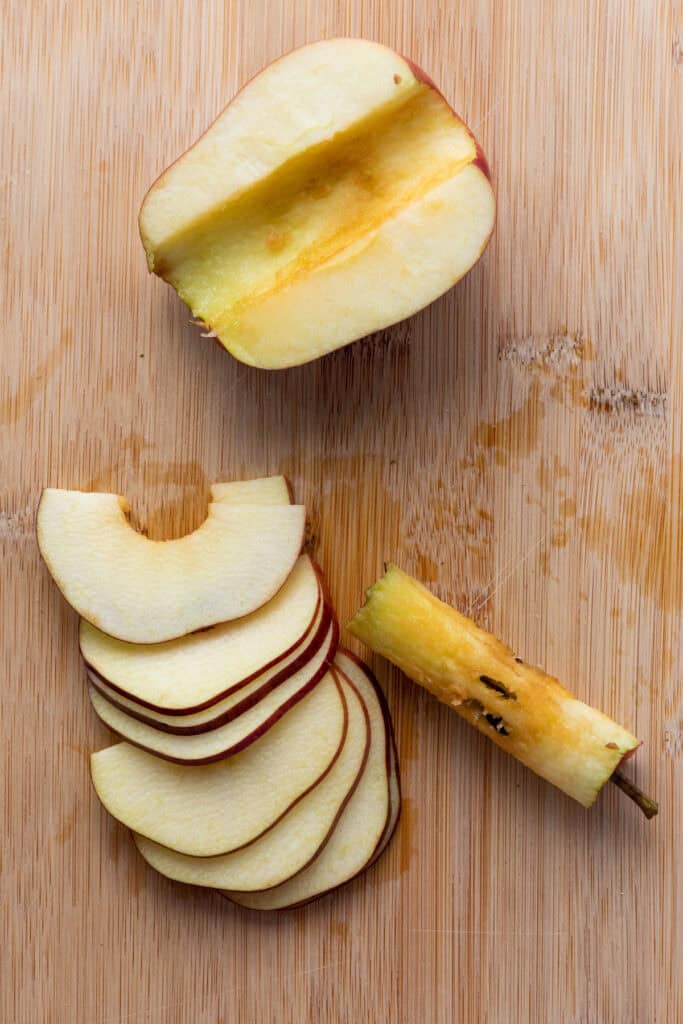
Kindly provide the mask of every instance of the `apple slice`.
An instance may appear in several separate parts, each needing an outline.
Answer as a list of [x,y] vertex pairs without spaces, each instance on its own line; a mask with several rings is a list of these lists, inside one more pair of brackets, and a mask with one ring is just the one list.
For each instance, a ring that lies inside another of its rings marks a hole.
[[326,673],[336,650],[338,631],[336,621],[332,621],[324,642],[314,656],[296,672],[257,701],[252,707],[216,728],[190,734],[172,734],[140,721],[112,704],[92,685],[89,690],[92,706],[99,718],[120,736],[144,750],[180,764],[203,765],[238,753],[259,739],[278,722],[280,718],[311,691]]
[[293,504],[292,491],[288,480],[282,475],[264,478],[258,478],[242,481],[234,481],[217,483],[210,486],[212,501],[224,504],[247,504],[280,505]]
[[216,728],[244,713],[261,699],[309,663],[324,643],[334,616],[328,605],[321,604],[315,619],[304,639],[291,653],[245,683],[232,690],[229,695],[193,713],[180,715],[176,712],[169,714],[153,711],[126,697],[110,687],[94,670],[88,669],[88,680],[111,704],[138,720],[163,731],[180,735],[200,733]]
[[326,776],[342,750],[347,728],[346,698],[331,671],[314,690],[262,738],[237,755],[214,764],[199,767],[181,766],[157,757],[124,742],[92,754],[91,760],[92,779],[99,799],[110,814],[132,830],[178,852],[205,858],[240,848],[264,833]]
[[197,711],[222,699],[290,656],[304,641],[322,606],[322,578],[308,555],[299,558],[286,582],[273,598],[248,616],[164,644],[146,645],[129,644],[108,636],[82,619],[80,626],[80,648],[84,660],[110,687],[144,707],[170,715],[183,715]]
[[236,358],[254,366],[280,368],[301,364],[411,315],[451,287],[480,258],[493,228],[495,204],[486,161],[474,137],[426,75],[406,59],[376,43],[358,39],[332,39],[296,49],[265,69],[235,97],[206,133],[153,184],[140,209],[140,229],[149,268],[173,286],[195,314]]
[[125,641],[148,644],[166,641],[212,625],[249,614],[269,601],[284,584],[300,553],[305,523],[304,506],[210,505],[207,518],[197,530],[180,539],[161,542],[152,541],[133,530],[127,517],[128,506],[124,499],[116,495],[47,489],[43,493],[38,511],[37,531],[40,551],[61,592],[80,615],[102,631]]
[[366,708],[354,686],[346,680],[341,680],[348,709],[348,729],[342,751],[327,775],[274,826],[257,840],[239,850],[213,858],[199,858],[182,855],[136,834],[135,842],[143,858],[158,872],[180,882],[215,888],[228,888],[250,891],[266,889],[281,883],[306,867],[324,845],[354,789],[363,770],[369,747],[369,720]]
[[384,700],[372,676],[356,660],[339,651],[334,664],[358,690],[368,709],[371,733],[370,750],[364,771],[331,836],[316,859],[306,868],[284,883],[263,892],[251,893],[223,890],[230,900],[252,909],[271,910],[292,907],[308,901],[351,880],[372,861],[387,833],[392,814],[390,803],[390,780],[392,761],[392,740]]

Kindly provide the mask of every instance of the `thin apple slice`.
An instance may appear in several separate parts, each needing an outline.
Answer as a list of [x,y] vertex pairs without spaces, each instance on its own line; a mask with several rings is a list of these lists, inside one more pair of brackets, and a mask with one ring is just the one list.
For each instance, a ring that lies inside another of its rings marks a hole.
[[228,696],[198,711],[187,715],[165,714],[151,710],[113,690],[93,669],[88,669],[88,680],[111,704],[138,720],[163,731],[180,735],[199,733],[214,729],[239,716],[309,663],[325,642],[333,616],[332,610],[325,604],[321,604],[313,624],[302,642],[288,655],[244,684],[232,690]]
[[289,481],[282,475],[241,481],[220,482],[210,486],[212,501],[224,504],[246,504],[285,505],[294,503]]
[[341,683],[348,707],[348,728],[343,749],[327,776],[301,800],[269,831],[249,845],[231,853],[211,858],[196,858],[177,853],[136,834],[135,842],[143,858],[158,872],[180,882],[214,888],[229,888],[244,891],[263,890],[280,884],[307,866],[325,844],[354,789],[362,773],[369,748],[369,719],[365,705],[354,686],[344,679]]
[[100,719],[123,738],[144,750],[180,764],[203,765],[235,755],[258,740],[315,687],[325,674],[336,650],[338,631],[336,621],[331,621],[325,641],[318,651],[306,664],[237,717],[209,731],[180,735],[168,733],[138,720],[110,703],[94,686],[90,686],[90,697],[93,708]]
[[222,890],[228,898],[241,905],[252,909],[269,910],[289,908],[308,901],[351,880],[371,862],[387,834],[387,827],[391,820],[390,789],[392,742],[384,700],[372,676],[354,659],[339,651],[334,664],[358,690],[368,709],[371,733],[370,750],[364,771],[331,836],[314,861],[306,868],[284,883],[263,892],[244,893],[233,890]]
[[277,369],[301,364],[415,313],[453,285],[479,258],[493,229],[495,204],[486,161],[474,137],[427,76],[408,60],[376,43],[356,38],[321,41],[294,51],[269,66],[239,93],[202,137],[153,184],[140,210],[140,231],[150,270],[164,278],[234,356],[251,365]]
[[37,522],[38,544],[47,566],[67,601],[87,620],[102,631],[125,641],[148,644],[165,641],[251,613],[271,599],[283,585],[299,556],[305,523],[304,506],[209,505],[207,520],[195,531],[178,540],[152,541],[133,530],[127,517],[128,504],[118,495],[47,489],[42,493]]
[[113,689],[144,707],[170,715],[183,715],[197,711],[226,697],[290,655],[304,640],[322,605],[322,579],[308,555],[299,558],[286,582],[273,598],[250,615],[164,644],[146,645],[130,644],[111,638],[82,619],[80,627],[80,648],[84,660]]
[[132,830],[164,846],[188,855],[208,857],[238,849],[262,835],[327,775],[341,751],[345,739],[348,719],[345,696],[331,671],[314,690],[262,738],[237,755],[214,764],[198,767],[181,766],[157,757],[124,742],[92,754],[91,760],[92,779],[99,799],[110,814]]

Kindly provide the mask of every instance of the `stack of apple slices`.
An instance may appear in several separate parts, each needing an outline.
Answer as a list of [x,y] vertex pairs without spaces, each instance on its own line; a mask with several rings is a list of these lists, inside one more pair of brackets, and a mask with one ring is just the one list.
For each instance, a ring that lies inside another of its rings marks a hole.
[[131,528],[126,501],[115,495],[45,490],[38,513],[38,541],[43,558],[65,597],[81,616],[80,648],[87,667],[91,705],[101,720],[126,741],[93,754],[90,767],[96,792],[107,811],[132,830],[141,855],[159,872],[175,880],[221,890],[230,900],[259,910],[296,906],[348,881],[378,857],[393,832],[400,809],[399,777],[390,720],[382,694],[368,669],[351,654],[338,649],[338,626],[320,570],[301,549],[305,523],[305,507],[293,504],[286,479],[275,477],[213,485],[207,519],[198,530],[176,541],[152,542]]

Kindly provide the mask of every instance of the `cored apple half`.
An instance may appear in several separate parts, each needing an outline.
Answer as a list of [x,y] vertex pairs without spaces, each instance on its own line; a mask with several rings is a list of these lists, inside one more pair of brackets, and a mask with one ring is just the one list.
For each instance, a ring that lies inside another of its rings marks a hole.
[[397,788],[397,776],[391,779],[395,764],[390,722],[383,697],[373,677],[357,659],[339,651],[334,666],[356,687],[368,709],[371,733],[370,748],[364,771],[329,840],[309,866],[282,884],[263,892],[248,893],[222,890],[227,897],[240,905],[254,909],[267,910],[290,908],[309,901],[349,881],[373,861],[389,838],[397,817],[396,811],[391,802]]
[[340,754],[328,774],[274,826],[257,840],[237,851],[212,858],[200,858],[179,854],[140,836],[135,836],[135,842],[144,859],[161,874],[180,882],[214,888],[229,888],[244,891],[258,891],[278,885],[307,866],[325,844],[354,789],[363,770],[370,743],[369,718],[365,705],[357,691],[346,679],[341,679],[348,710],[348,727],[345,742]]
[[411,315],[451,287],[480,258],[493,228],[495,204],[486,161],[471,132],[449,106],[432,81],[409,61],[375,42],[347,38],[322,41],[294,51],[267,67],[239,93],[196,144],[167,169],[149,190],[140,211],[140,229],[149,267],[175,288],[194,314],[235,357],[251,365],[277,369],[303,363]]
[[118,639],[141,644],[160,643],[249,614],[269,601],[283,585],[300,554],[305,524],[305,507],[292,505],[230,505],[210,503],[206,521],[192,533],[175,541],[151,541],[130,526],[127,502],[118,495],[47,489],[40,500],[37,527],[39,548],[51,574],[68,602],[92,625]]
[[141,706],[138,702],[122,696],[120,692],[111,688],[94,670],[88,669],[88,680],[111,704],[138,720],[163,731],[180,735],[200,733],[216,728],[244,713],[261,699],[307,665],[325,642],[334,617],[331,609],[321,602],[314,622],[302,641],[286,656],[276,661],[273,665],[232,689],[227,696],[189,714],[166,714]]
[[347,710],[344,694],[331,671],[314,690],[260,739],[242,752],[213,764],[197,767],[174,764],[124,742],[92,754],[91,773],[97,795],[108,812],[127,827],[157,843],[184,854],[206,857],[233,851],[256,839],[281,819],[288,810],[326,776],[341,751],[347,731]]
[[166,643],[150,645],[131,644],[109,637],[82,619],[80,627],[80,649],[85,662],[109,687],[143,707],[169,716],[190,714],[213,705],[246,686],[267,670],[290,667],[313,639],[311,628],[323,613],[322,579],[310,557],[304,554],[297,560],[290,575],[276,595],[250,615]]
[[123,738],[144,750],[180,764],[202,765],[232,756],[257,741],[316,686],[327,671],[336,649],[338,631],[336,621],[332,621],[324,642],[308,662],[242,713],[226,722],[208,730],[189,734],[173,734],[143,722],[110,703],[94,686],[90,686],[90,697],[93,708],[100,719]]

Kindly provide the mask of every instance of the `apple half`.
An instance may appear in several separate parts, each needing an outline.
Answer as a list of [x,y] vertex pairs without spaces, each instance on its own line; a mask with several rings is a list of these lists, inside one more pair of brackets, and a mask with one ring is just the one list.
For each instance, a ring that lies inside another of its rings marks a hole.
[[308,664],[324,643],[334,617],[332,611],[327,605],[321,604],[312,625],[302,642],[288,655],[233,689],[227,696],[189,714],[167,714],[152,710],[124,696],[117,690],[112,689],[94,670],[88,668],[88,680],[110,703],[138,720],[161,730],[179,735],[205,732],[230,721],[250,708],[261,699]]
[[207,519],[197,530],[177,540],[151,541],[130,526],[126,499],[112,494],[46,489],[42,495],[37,518],[38,543],[43,559],[63,595],[82,617],[105,633],[125,641],[142,644],[161,643],[251,613],[271,599],[283,585],[299,556],[305,527],[305,508],[297,505],[237,505],[209,504]]
[[322,577],[309,556],[303,555],[297,560],[291,573],[276,595],[250,615],[162,644],[131,644],[110,637],[82,619],[80,626],[80,649],[86,664],[112,689],[143,707],[169,715],[183,715],[198,711],[227,697],[273,667],[283,667],[293,653],[304,651],[311,629],[323,608]]
[[173,734],[141,721],[112,704],[92,684],[89,692],[92,706],[99,718],[111,729],[129,742],[144,750],[180,764],[203,765],[235,755],[263,737],[276,723],[308,694],[324,676],[335,653],[338,633],[336,621],[332,620],[324,642],[308,662],[242,713],[215,728],[189,734]]
[[307,866],[329,838],[344,807],[354,791],[363,770],[369,749],[370,727],[368,712],[357,690],[347,679],[341,679],[348,710],[348,727],[343,749],[328,774],[274,826],[257,840],[234,852],[211,858],[197,858],[177,853],[138,835],[134,837],[138,850],[149,865],[162,874],[177,881],[205,887],[238,889],[242,891],[258,891],[278,885]]
[[317,687],[258,741],[234,756],[206,766],[183,766],[155,756],[125,742],[92,754],[91,775],[97,795],[106,810],[126,827],[166,847],[198,857],[212,856],[235,850],[256,839],[276,823],[330,771],[346,740],[347,710],[343,691],[330,671]]
[[390,725],[383,697],[373,677],[358,660],[344,652],[338,652],[334,665],[359,692],[368,710],[371,731],[370,748],[365,767],[357,786],[342,813],[331,836],[319,854],[308,867],[280,885],[265,891],[246,893],[223,889],[224,895],[240,905],[254,909],[267,910],[290,908],[309,901],[349,881],[371,863],[390,836],[387,832],[396,813],[391,805],[393,752],[393,742]]
[[315,43],[289,53],[266,68],[240,91],[204,135],[157,179],[145,198],[138,218],[149,269],[167,281],[224,347],[244,363],[269,369],[300,365],[411,315],[450,288],[476,263],[486,246],[494,225],[495,203],[486,161],[472,133],[447,103],[432,81],[409,61],[383,46],[363,39],[340,38]]

